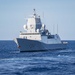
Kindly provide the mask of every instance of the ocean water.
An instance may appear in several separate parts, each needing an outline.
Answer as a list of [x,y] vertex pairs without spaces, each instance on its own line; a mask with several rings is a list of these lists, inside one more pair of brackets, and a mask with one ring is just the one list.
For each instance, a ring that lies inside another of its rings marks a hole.
[[75,75],[75,40],[71,40],[67,41],[69,42],[67,46],[67,49],[65,50],[57,50],[42,52],[26,52],[20,53],[19,50],[14,42],[15,41],[0,41],[0,75]]

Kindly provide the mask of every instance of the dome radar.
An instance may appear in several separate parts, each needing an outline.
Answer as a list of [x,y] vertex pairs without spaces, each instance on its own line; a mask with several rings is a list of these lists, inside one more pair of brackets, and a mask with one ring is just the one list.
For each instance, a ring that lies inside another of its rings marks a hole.
[[23,26],[24,30],[27,30],[27,25],[25,25]]

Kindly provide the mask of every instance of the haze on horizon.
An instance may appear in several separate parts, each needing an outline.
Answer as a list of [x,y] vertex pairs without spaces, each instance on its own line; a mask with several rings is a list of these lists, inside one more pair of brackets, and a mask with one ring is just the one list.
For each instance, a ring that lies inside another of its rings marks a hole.
[[[26,20],[25,22],[26,18],[30,17],[28,16],[33,14],[33,10],[34,8],[36,9],[36,13],[41,16],[42,21],[46,26],[46,27],[52,34],[55,33],[57,33],[57,24],[58,26],[58,33],[61,39],[64,40],[75,40],[75,0],[0,0],[0,40],[12,40],[17,37],[19,37],[19,32],[22,31],[23,31],[23,25],[26,24]],[[54,26],[54,33],[53,31],[53,25]]]

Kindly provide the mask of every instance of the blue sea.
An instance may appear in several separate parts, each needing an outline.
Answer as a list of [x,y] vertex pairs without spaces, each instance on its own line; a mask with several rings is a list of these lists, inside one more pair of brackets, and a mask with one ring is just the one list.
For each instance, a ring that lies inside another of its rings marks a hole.
[[65,50],[57,50],[41,52],[26,52],[20,53],[19,50],[16,45],[14,41],[10,40],[6,41],[2,40],[4,41],[0,41],[0,75],[75,75],[75,40],[68,40],[68,42],[67,49]]

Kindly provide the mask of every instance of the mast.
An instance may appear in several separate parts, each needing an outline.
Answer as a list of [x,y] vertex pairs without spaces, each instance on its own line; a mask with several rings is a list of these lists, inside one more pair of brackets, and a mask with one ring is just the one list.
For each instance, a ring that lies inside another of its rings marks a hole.
[[36,16],[36,11],[37,10],[33,9],[33,15]]

